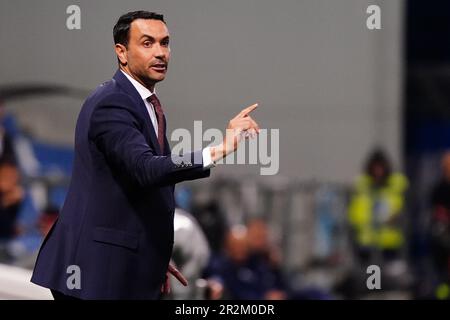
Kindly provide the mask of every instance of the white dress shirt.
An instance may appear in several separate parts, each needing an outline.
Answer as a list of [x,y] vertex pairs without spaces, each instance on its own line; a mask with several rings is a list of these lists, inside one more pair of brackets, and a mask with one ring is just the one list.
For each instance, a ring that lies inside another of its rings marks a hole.
[[[153,105],[147,99],[156,92],[152,92],[140,83],[125,72],[121,70],[121,71],[133,85],[140,95],[146,107],[148,113],[152,122],[154,130],[157,137],[158,137],[158,124],[156,114]],[[207,169],[215,166],[215,164],[211,158],[210,148],[208,147],[202,150],[203,163],[203,167]]]

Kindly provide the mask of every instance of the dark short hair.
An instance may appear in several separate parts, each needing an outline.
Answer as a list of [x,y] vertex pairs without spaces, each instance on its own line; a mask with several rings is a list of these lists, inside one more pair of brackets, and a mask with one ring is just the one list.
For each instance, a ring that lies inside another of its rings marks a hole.
[[148,19],[159,20],[165,23],[163,15],[153,12],[145,11],[137,11],[129,12],[120,16],[118,20],[113,29],[114,44],[121,44],[127,47],[129,39],[129,34],[130,26],[133,21],[137,19]]

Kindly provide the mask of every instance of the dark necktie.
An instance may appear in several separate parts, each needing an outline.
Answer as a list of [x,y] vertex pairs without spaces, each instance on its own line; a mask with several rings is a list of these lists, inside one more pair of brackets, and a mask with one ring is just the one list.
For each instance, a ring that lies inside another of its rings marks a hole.
[[164,114],[159,100],[154,93],[148,98],[148,100],[153,106],[155,110],[157,118],[158,124],[158,140],[160,147],[162,153],[164,153],[164,137],[165,133],[164,122]]

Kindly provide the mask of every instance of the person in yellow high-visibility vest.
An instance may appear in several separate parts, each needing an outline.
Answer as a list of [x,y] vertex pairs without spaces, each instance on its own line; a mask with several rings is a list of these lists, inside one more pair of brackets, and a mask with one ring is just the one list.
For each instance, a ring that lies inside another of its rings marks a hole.
[[390,162],[382,150],[377,150],[372,153],[367,162],[364,174],[360,175],[356,180],[353,192],[351,196],[348,211],[348,217],[355,243],[361,258],[369,258],[369,255],[376,250],[386,254],[398,254],[405,241],[404,231],[402,227],[401,222],[405,206],[405,193],[408,187],[408,180],[403,174],[392,172]]

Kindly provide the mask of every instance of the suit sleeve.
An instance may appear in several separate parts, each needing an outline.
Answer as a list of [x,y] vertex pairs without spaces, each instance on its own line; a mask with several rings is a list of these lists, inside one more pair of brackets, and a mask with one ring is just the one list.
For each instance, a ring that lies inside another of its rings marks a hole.
[[128,96],[121,94],[114,94],[105,98],[100,102],[92,113],[89,131],[89,138],[105,157],[107,162],[116,170],[124,171],[132,181],[141,187],[165,186],[188,180],[192,180],[210,176],[210,169],[203,169],[202,150],[182,155],[158,156],[146,141],[140,129],[137,112],[131,106],[135,105]]

